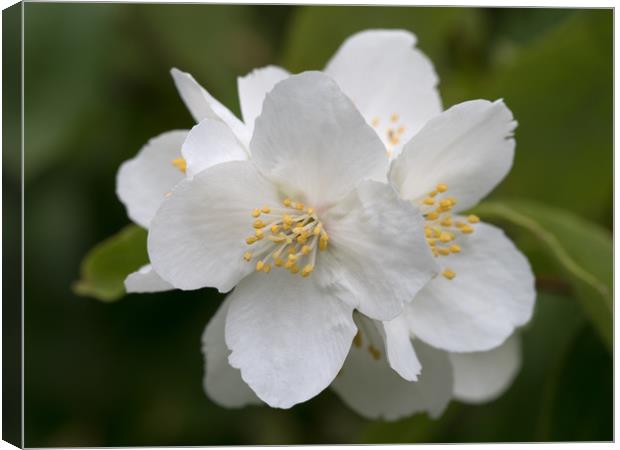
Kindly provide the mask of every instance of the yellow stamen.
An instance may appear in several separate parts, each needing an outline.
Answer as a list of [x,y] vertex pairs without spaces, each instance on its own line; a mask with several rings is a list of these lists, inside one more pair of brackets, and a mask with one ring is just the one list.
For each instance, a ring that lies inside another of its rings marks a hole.
[[454,239],[454,236],[452,234],[445,232],[441,232],[439,238],[442,243],[445,243],[449,242]]
[[428,205],[433,205],[435,202],[434,198],[430,197],[428,197],[423,200],[423,204]]
[[371,355],[374,360],[379,360],[381,356],[381,352],[375,347],[373,345],[369,345],[367,348],[368,351]]
[[252,258],[252,253],[248,251],[243,254],[243,258],[247,261],[249,262]]
[[262,220],[258,219],[253,222],[253,227],[256,229],[260,229],[265,227],[266,226],[264,222]]
[[451,253],[459,253],[461,250],[460,246],[456,244],[454,244],[450,246],[449,249]]
[[392,115],[391,113],[390,120],[392,122],[397,122],[399,118],[399,115],[397,113],[393,113]]
[[445,192],[449,189],[448,188],[447,184],[441,183],[436,186],[436,190],[441,193]]
[[181,157],[174,159],[171,161],[172,165],[178,168],[181,172],[186,173],[187,168],[187,164],[186,160],[182,157]]
[[255,208],[252,212],[252,216],[256,218],[260,216],[261,212],[258,208]]
[[311,274],[314,269],[314,267],[310,264],[309,264],[305,266],[304,267],[301,272],[301,276],[303,277],[307,277]]
[[469,215],[467,218],[468,222],[474,224],[472,223],[476,223],[480,222],[480,218],[478,216],[474,215]]
[[266,205],[261,208],[262,213],[269,214],[271,211],[269,207],[269,206]]
[[442,274],[446,279],[451,280],[455,278],[456,274],[455,272],[450,269],[446,268],[442,273]]
[[466,224],[460,228],[461,233],[470,234],[474,232],[474,228],[469,225]]

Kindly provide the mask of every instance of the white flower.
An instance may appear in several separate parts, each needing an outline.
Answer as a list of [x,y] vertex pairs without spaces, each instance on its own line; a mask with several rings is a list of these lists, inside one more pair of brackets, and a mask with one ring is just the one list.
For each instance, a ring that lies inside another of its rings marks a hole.
[[[325,69],[351,99],[385,144],[388,155],[395,159],[407,142],[405,153],[393,162],[390,177],[403,198],[426,209],[428,241],[443,269],[443,276],[435,278],[415,299],[404,315],[393,321],[416,338],[414,342],[422,367],[422,374],[416,383],[409,382],[420,369],[417,361],[403,356],[400,369],[397,357],[373,359],[376,354],[388,356],[383,338],[389,325],[356,314],[355,323],[368,322],[369,337],[375,329],[381,338],[373,337],[373,349],[353,346],[341,373],[332,386],[348,404],[367,417],[395,418],[418,411],[439,415],[453,393],[458,398],[481,401],[508,386],[519,364],[513,337],[502,344],[515,328],[529,320],[534,302],[533,278],[526,260],[500,231],[473,218],[447,216],[472,206],[503,178],[511,166],[515,143],[510,137],[515,126],[509,111],[501,102],[470,101],[442,113],[441,102],[436,88],[438,81],[431,63],[414,45],[416,38],[407,31],[363,31],[347,39]],[[249,159],[249,140],[266,93],[289,74],[284,70],[270,65],[237,80],[244,123],[218,102],[189,75],[173,69],[173,76],[184,100],[197,121],[206,118],[193,129],[182,150],[188,178],[217,163]],[[233,385],[228,388],[242,398],[236,402],[226,395],[226,382],[240,373],[226,361],[228,352],[223,335],[204,346],[207,362],[206,389],[210,396],[223,405],[240,406],[246,392],[258,402],[250,388]],[[148,275],[135,281],[142,291],[157,291],[164,282],[153,271],[143,271]],[[400,340],[401,355],[415,354],[408,339]],[[476,368],[484,368],[484,360],[494,368],[493,374],[477,373]],[[474,353],[445,354],[422,342],[445,350]],[[217,317],[223,322],[228,307],[223,305]],[[457,368],[459,361],[465,361],[466,372]],[[467,389],[475,380],[481,380],[477,388]],[[446,370],[446,360],[450,361],[455,371]],[[473,374],[465,384],[463,372]],[[501,359],[507,353],[512,365]],[[347,366],[356,364],[357,370],[347,370]],[[370,389],[355,389],[360,384]],[[375,172],[375,179],[385,177]],[[442,199],[444,206],[437,210]]]
[[[248,158],[246,148],[251,131],[225,107],[200,86],[191,76],[173,68],[171,72],[182,98],[196,121],[211,119],[202,130],[214,141],[207,152],[185,154],[182,149],[189,130],[178,130],[166,132],[152,139],[140,150],[136,156],[122,164],[117,175],[117,195],[126,208],[130,219],[137,224],[148,229],[152,218],[166,196],[170,194],[174,186],[184,178],[221,162]],[[125,282],[127,292],[157,292],[173,289],[170,285],[159,277],[149,264],[128,276]],[[276,68],[267,67],[254,72],[251,78],[256,80],[262,90],[261,104],[265,93],[273,86],[260,86],[261,74],[269,74],[274,85],[278,79],[276,75],[280,70]],[[231,133],[240,144],[231,154],[218,152],[218,138],[228,139]],[[251,99],[255,92],[246,92],[246,97]],[[246,111],[250,104],[245,102],[242,106]],[[240,89],[244,83],[240,79]]]
[[428,122],[405,146],[400,156],[393,161],[389,176],[403,199],[425,206],[427,240],[442,268],[442,276],[435,278],[416,297],[405,313],[413,335],[434,347],[455,352],[468,352],[489,350],[502,344],[515,329],[530,320],[535,300],[534,278],[527,260],[499,228],[479,222],[476,216],[464,217],[458,213],[473,206],[499,183],[511,167],[515,144],[512,133],[516,125],[510,112],[503,102],[477,100],[456,105]]
[[[148,240],[149,255],[156,272],[171,285],[184,290],[210,286],[224,292],[236,287],[230,296],[224,333],[231,366],[240,369],[243,379],[262,400],[272,406],[286,408],[310,398],[328,386],[341,368],[357,330],[352,317],[354,309],[376,320],[391,320],[401,313],[405,304],[437,273],[435,261],[424,239],[422,219],[416,207],[399,199],[391,186],[371,179],[384,178],[388,162],[382,142],[332,79],[318,72],[309,72],[283,80],[266,96],[260,116],[256,120],[250,145],[252,160],[219,163],[179,183],[151,221]],[[241,142],[232,134],[221,135],[218,150],[230,154],[240,151]],[[416,379],[419,365],[412,349],[406,353],[409,360],[395,359],[411,379]],[[190,147],[194,135],[203,136],[200,124],[191,131],[184,149]],[[399,341],[408,340],[406,328],[395,331]]]

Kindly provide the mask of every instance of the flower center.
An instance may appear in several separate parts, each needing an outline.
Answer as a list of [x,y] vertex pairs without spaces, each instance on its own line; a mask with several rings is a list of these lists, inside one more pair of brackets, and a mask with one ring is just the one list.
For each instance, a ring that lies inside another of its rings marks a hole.
[[187,169],[187,164],[186,160],[182,157],[178,157],[180,158],[172,159],[171,164],[177,168],[183,173],[185,173]]
[[[383,132],[387,143],[386,146],[387,148],[386,153],[388,157],[393,157],[393,148],[399,144],[402,135],[405,131],[405,126],[399,122],[399,116],[396,112],[390,115],[390,116],[384,131]],[[372,126],[377,129],[381,126],[381,119],[378,117],[374,117],[371,122]],[[380,128],[378,133],[381,135]]]
[[[431,192],[421,201],[422,211],[426,219],[425,230],[424,230],[427,243],[430,247],[435,257],[440,257],[460,253],[461,249],[457,242],[461,236],[470,234],[474,232],[473,224],[477,223],[481,220],[476,215],[470,215],[466,218],[466,222],[456,220],[452,218],[451,211],[456,203],[456,198],[446,195],[448,188],[447,184],[441,183],[436,186],[435,190]],[[446,279],[451,280],[456,277],[456,273],[448,267],[444,267],[442,274]]]
[[252,211],[254,233],[246,238],[246,243],[253,247],[253,251],[246,251],[242,257],[249,262],[256,260],[256,270],[266,273],[270,272],[273,266],[283,268],[294,274],[299,274],[303,277],[307,277],[313,272],[316,262],[317,251],[322,251],[327,248],[329,237],[317,215],[314,208],[307,207],[302,203],[287,198],[283,202],[283,207],[272,208],[267,205]]

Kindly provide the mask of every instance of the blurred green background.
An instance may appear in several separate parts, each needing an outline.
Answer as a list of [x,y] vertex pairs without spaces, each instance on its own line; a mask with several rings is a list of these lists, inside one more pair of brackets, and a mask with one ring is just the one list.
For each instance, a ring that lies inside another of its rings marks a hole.
[[[612,10],[177,5],[25,3],[25,445],[30,446],[88,446],[523,441],[612,439],[612,377],[610,292],[601,313],[596,295],[570,277],[575,274],[555,262],[557,243],[611,288],[612,172]],[[511,389],[497,401],[477,407],[453,402],[439,421],[419,416],[393,423],[369,422],[350,412],[330,390],[289,411],[260,407],[229,411],[215,406],[203,393],[200,335],[223,297],[211,289],[180,294],[130,295],[113,304],[74,295],[71,286],[80,276],[80,263],[91,247],[130,223],[115,193],[115,174],[121,162],[134,155],[149,138],[170,129],[191,127],[192,120],[175,91],[168,69],[174,66],[192,73],[215,97],[239,114],[235,78],[259,66],[277,63],[292,71],[321,69],[346,36],[363,28],[408,28],[418,36],[419,46],[435,63],[445,108],[467,99],[503,97],[519,122],[516,159],[512,172],[492,196],[487,218],[500,222],[530,258],[536,270],[539,294],[534,319],[523,331],[524,366]],[[496,212],[517,199],[535,200],[543,206],[528,212],[549,226],[553,239],[540,243],[548,235],[519,226]],[[17,190],[18,153],[5,170],[5,186]]]

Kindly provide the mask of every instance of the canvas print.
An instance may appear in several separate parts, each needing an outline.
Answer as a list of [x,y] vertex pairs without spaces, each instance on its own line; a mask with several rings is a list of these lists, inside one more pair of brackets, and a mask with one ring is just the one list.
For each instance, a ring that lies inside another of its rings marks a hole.
[[[4,189],[16,193],[23,181],[24,300],[24,441],[27,446],[223,445],[608,441],[613,440],[612,123],[612,13],[611,9],[475,8],[261,5],[28,3],[23,6],[23,180],[19,155],[4,158]],[[19,253],[18,239],[6,251]]]

